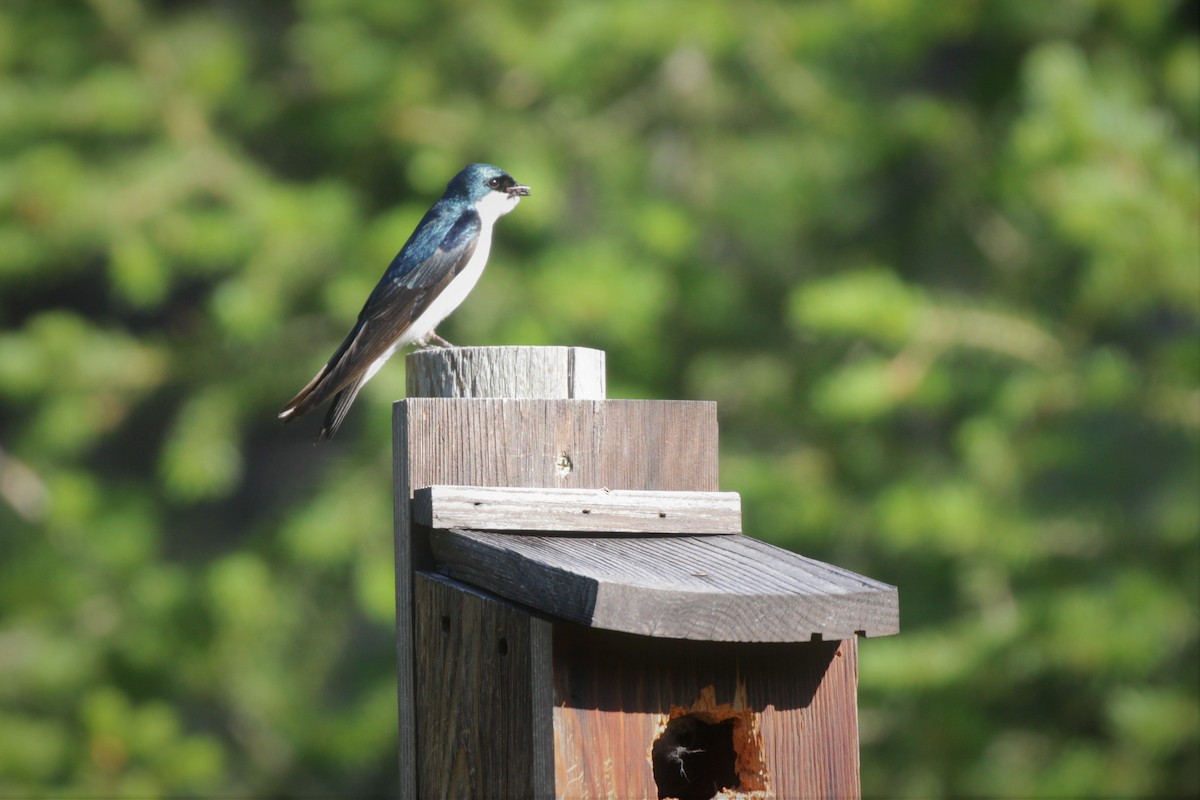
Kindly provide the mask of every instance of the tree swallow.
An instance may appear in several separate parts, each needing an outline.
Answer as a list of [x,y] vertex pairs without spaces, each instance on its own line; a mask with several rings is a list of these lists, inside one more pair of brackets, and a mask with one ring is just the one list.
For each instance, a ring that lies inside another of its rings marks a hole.
[[531,191],[498,167],[486,164],[469,164],[450,181],[443,196],[426,213],[366,301],[353,328],[324,367],[280,412],[279,418],[287,422],[334,398],[318,438],[332,439],[360,389],[399,348],[415,342],[425,347],[430,339],[446,346],[450,344],[436,334],[435,327],[462,303],[482,275],[489,253],[495,221],[510,211]]

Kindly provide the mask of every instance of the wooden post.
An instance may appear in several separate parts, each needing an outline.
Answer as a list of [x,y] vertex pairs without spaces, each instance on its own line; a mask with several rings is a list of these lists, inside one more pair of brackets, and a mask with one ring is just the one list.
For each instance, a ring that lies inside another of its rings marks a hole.
[[[605,397],[604,352],[581,347],[429,349],[411,352],[406,359],[408,398],[394,406],[395,504],[400,796],[414,798],[459,792],[468,796],[548,796],[553,793],[552,735],[548,717],[496,713],[511,729],[479,730],[485,721],[472,718],[468,711],[446,722],[445,737],[483,737],[459,749],[467,758],[455,758],[456,745],[426,732],[422,740],[424,758],[418,756],[418,717],[423,722],[436,712],[429,702],[448,710],[477,702],[470,694],[439,695],[435,668],[418,696],[414,681],[418,655],[432,668],[441,660],[447,680],[459,679],[458,688],[466,693],[495,669],[501,640],[524,660],[516,671],[543,668],[546,659],[531,657],[550,646],[549,630],[498,599],[430,578],[434,563],[429,550],[428,529],[411,524],[412,489],[440,483],[488,486],[559,486],[575,474],[576,447],[571,436],[559,437],[557,423],[546,418],[552,404],[540,402],[518,409],[501,402],[474,409],[464,407],[456,398],[602,401]],[[526,430],[522,413],[539,416],[540,448],[511,457],[493,448],[519,445],[514,431]],[[494,749],[482,743],[522,743],[524,752],[488,759]],[[442,640],[447,650],[415,650],[416,628],[420,628],[427,649]],[[421,618],[414,616],[414,582],[420,571]],[[427,777],[418,783],[418,769]]]
[[742,537],[737,496],[718,492],[716,405],[702,402],[604,400],[603,353],[577,348],[473,348],[420,351],[409,356],[409,398],[395,405],[396,553],[401,796],[710,798],[721,787],[758,797],[859,795],[855,634],[886,635],[899,627],[895,588]]

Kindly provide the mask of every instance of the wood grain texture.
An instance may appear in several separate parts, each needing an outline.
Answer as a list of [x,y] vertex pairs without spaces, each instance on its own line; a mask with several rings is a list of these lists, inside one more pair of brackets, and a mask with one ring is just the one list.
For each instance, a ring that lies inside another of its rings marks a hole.
[[449,486],[431,486],[414,491],[413,520],[419,524],[438,529],[462,528],[495,531],[536,531],[553,535],[587,533],[687,534],[694,535],[734,534],[741,532],[741,496],[731,492],[674,492],[582,489]]
[[427,529],[412,523],[412,487],[446,484],[506,487],[544,487],[690,491],[717,491],[718,485],[716,405],[710,402],[412,398],[393,405],[395,547],[396,573],[400,797],[420,797],[415,766],[419,747],[413,672],[413,572],[433,568]]
[[763,792],[745,796],[787,798],[854,798],[860,796],[857,712],[857,649],[855,640],[793,644],[746,644],[679,642],[558,624],[554,636],[554,720],[556,793],[563,798],[657,797],[650,761],[650,749],[673,706],[693,707],[711,685],[717,702],[752,710],[761,750],[762,776],[742,786],[766,785]]
[[[650,746],[673,706],[693,707],[702,698],[752,709],[767,797],[858,797],[856,641],[751,644],[653,638],[553,621],[549,645],[539,613],[447,579],[416,572],[435,566],[431,535],[453,550],[481,547],[474,534],[434,530],[413,521],[412,488],[436,485],[712,492],[718,490],[716,407],[710,403],[581,400],[579,375],[563,383],[529,380],[530,370],[496,366],[514,376],[499,380],[527,399],[409,398],[394,407],[401,796],[543,796],[545,774],[553,768],[555,794],[566,797],[657,797],[650,764]],[[604,542],[625,544],[625,539],[540,537],[542,542],[573,542],[587,554],[584,563],[605,562],[633,573],[634,593],[601,592],[602,580],[568,575],[555,599],[569,607],[617,609],[642,602],[638,593],[655,584],[649,571],[678,593],[674,614],[690,614],[695,580],[707,587],[716,572],[687,564],[678,553],[628,569],[621,551],[604,550]],[[444,370],[461,377],[426,382],[416,393],[491,393],[492,379],[470,381],[463,370],[443,359]],[[788,582],[746,550],[717,557],[718,562],[737,562],[742,584]],[[832,597],[828,584],[848,586],[834,567],[806,571],[810,593]],[[776,630],[771,606],[754,613],[746,607],[733,612],[741,624]],[[505,555],[494,569],[545,554],[545,544]],[[553,752],[525,744],[545,737],[547,707],[552,727]],[[891,614],[885,601],[879,609],[874,633],[886,632]],[[815,603],[804,625],[829,624]],[[546,648],[551,649],[551,697],[545,697]],[[564,574],[548,571],[539,580],[553,589]],[[490,731],[509,731],[503,744],[487,736]],[[515,584],[524,578],[511,572],[501,577]],[[720,541],[742,537],[715,536],[703,540]],[[521,535],[491,534],[513,541]],[[671,543],[701,537],[673,537]]]
[[414,800],[418,797],[417,766],[418,757],[417,722],[414,677],[416,655],[413,586],[415,571],[421,563],[433,560],[427,552],[421,553],[414,533],[411,515],[411,471],[409,463],[409,427],[402,423],[401,404],[393,405],[393,490],[396,615],[398,745],[398,797],[402,800]]
[[439,484],[508,487],[595,488],[682,491],[717,491],[718,485],[716,406],[710,402],[634,400],[535,400],[415,398],[396,405],[399,422],[406,426],[411,488]]
[[552,710],[551,623],[503,601],[434,575],[419,573],[414,577],[416,718],[437,729],[424,731],[416,765],[421,797],[546,798],[554,796]]
[[[418,798],[416,766],[418,744],[414,681],[413,571],[433,566],[426,537],[411,519],[412,487],[439,483],[477,484],[475,467],[490,451],[482,448],[490,436],[487,413],[469,415],[480,427],[474,428],[475,436],[445,437],[459,423],[454,411],[443,407],[442,413],[417,413],[412,401],[399,401],[393,408],[394,504],[396,581],[399,743],[399,797]],[[580,348],[456,348],[411,352],[406,360],[410,396],[457,397],[500,395],[509,398],[559,400],[576,397],[602,401],[606,392],[604,352]],[[521,480],[521,467],[511,470],[497,464],[492,485],[548,485]],[[579,439],[555,439],[555,444],[578,446]],[[716,444],[714,407],[711,420],[714,461]],[[581,486],[599,485],[575,482]],[[522,446],[520,439],[511,445]]]
[[605,355],[603,351],[578,347],[455,347],[451,348],[432,348],[411,352],[406,359],[407,397],[478,398],[531,398],[600,400],[606,398]]
[[594,627],[664,638],[752,642],[798,642],[814,638],[849,639],[859,632],[872,637],[898,632],[898,601],[895,587],[745,536],[563,538],[461,530],[433,530],[430,541],[437,569],[445,574],[558,617]]

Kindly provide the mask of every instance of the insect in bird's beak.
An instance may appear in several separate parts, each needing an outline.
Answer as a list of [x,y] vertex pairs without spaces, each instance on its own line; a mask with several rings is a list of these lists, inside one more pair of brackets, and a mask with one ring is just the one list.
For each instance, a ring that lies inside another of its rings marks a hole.
[[530,193],[530,188],[527,186],[518,184],[514,184],[506,189],[506,192],[511,196],[528,196]]

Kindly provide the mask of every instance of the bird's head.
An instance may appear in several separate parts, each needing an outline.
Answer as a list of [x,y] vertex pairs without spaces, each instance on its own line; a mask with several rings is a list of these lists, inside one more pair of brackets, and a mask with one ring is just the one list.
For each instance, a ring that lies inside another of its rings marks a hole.
[[498,167],[488,164],[476,163],[466,167],[451,180],[446,189],[445,198],[465,201],[477,207],[483,202],[488,206],[497,206],[505,213],[515,207],[520,197],[530,195],[529,187],[520,184],[506,172]]

